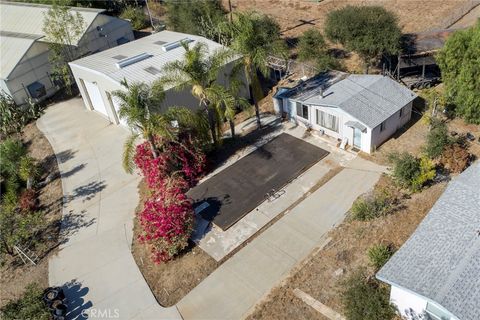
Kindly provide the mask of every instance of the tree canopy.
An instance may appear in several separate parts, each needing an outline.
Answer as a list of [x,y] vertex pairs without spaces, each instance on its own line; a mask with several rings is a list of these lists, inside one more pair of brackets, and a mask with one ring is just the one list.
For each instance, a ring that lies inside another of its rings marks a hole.
[[263,96],[263,92],[257,74],[258,69],[263,75],[268,75],[269,69],[267,65],[267,59],[269,55],[285,56],[287,51],[285,43],[280,34],[280,27],[277,22],[270,17],[256,12],[243,12],[235,14],[233,21],[229,24],[229,33],[232,39],[229,47],[242,56],[242,62],[244,66],[246,76],[251,88],[252,97],[254,102],[258,125],[260,125],[260,119],[258,102]]
[[85,28],[87,27],[82,15],[78,12],[74,12],[67,6],[54,4],[45,14],[43,26],[43,30],[50,49],[50,60],[53,70],[52,77],[59,81],[63,82],[66,86],[68,94],[71,94],[71,87],[74,82],[68,63],[74,60],[81,55],[76,46],[82,35]]
[[214,29],[225,20],[225,12],[222,7],[220,1],[216,0],[197,0],[194,4],[189,1],[165,1],[167,12],[167,24],[168,28],[174,31],[199,35],[215,40],[216,31]]
[[453,35],[449,37],[444,47],[437,56],[437,60],[441,70],[443,83],[445,85],[447,98],[455,107],[455,114],[464,118],[467,122],[480,124],[480,21],[475,26],[469,29],[455,32]]
[[320,31],[314,28],[311,28],[304,32],[299,39],[298,46],[297,44],[298,52],[298,59],[301,61],[307,61],[315,63],[315,66],[321,71],[325,71],[325,70],[338,67],[339,65],[335,58],[328,53],[328,49],[324,38]]
[[371,65],[381,54],[398,54],[400,47],[400,41],[402,33],[398,25],[396,16],[382,7],[378,6],[347,6],[343,8],[333,11],[328,14],[325,28],[326,36],[333,42],[342,44],[348,50],[358,53],[365,62],[367,66]]

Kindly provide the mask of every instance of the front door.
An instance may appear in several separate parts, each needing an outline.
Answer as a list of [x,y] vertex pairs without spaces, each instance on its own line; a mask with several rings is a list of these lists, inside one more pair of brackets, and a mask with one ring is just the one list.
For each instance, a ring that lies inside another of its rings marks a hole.
[[353,146],[357,148],[361,149],[361,131],[359,129],[355,128],[354,129],[354,133]]

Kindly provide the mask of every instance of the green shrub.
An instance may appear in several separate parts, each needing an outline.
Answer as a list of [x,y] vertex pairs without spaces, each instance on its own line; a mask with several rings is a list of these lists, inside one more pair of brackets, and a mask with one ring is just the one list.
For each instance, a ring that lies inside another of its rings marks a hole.
[[130,20],[133,29],[138,30],[144,29],[145,28],[149,25],[147,16],[144,12],[142,8],[139,7],[127,6],[122,12],[120,16],[123,19]]
[[5,179],[11,176],[17,176],[19,173],[19,169],[20,159],[25,156],[27,151],[25,147],[20,140],[10,138],[0,143],[0,153],[1,157],[0,170],[0,175]]
[[393,166],[393,170],[392,174],[394,178],[401,186],[409,189],[413,192],[419,191],[426,183],[434,178],[436,173],[435,167],[432,161],[425,157],[417,158],[406,152],[400,154],[394,153],[389,155],[389,159]]
[[351,212],[353,219],[363,221],[371,220],[381,216],[387,215],[392,207],[394,202],[393,198],[387,191],[383,190],[367,196],[363,196],[358,198],[352,205]]
[[436,174],[435,166],[433,162],[431,160],[426,157],[422,157],[419,161],[419,172],[418,174],[412,182],[411,187],[412,191],[417,191],[421,189],[427,182],[432,181]]
[[445,123],[437,120],[431,119],[432,128],[429,132],[426,139],[426,145],[424,148],[425,153],[429,158],[433,159],[437,158],[442,155],[443,151],[453,142],[449,136],[448,129]]
[[382,244],[378,244],[369,248],[367,252],[367,255],[369,259],[372,266],[377,270],[379,270],[390,258],[393,254],[393,251],[390,246]]
[[389,292],[388,288],[384,286],[377,281],[369,278],[366,274],[365,270],[361,269],[355,272],[342,284],[343,288],[341,295],[346,317],[349,320],[387,320],[392,319],[395,315],[395,310],[389,301]]
[[51,319],[51,315],[48,309],[45,305],[42,299],[43,292],[37,284],[31,284],[27,286],[27,287],[25,292],[21,298],[17,300],[10,302],[0,309],[1,319],[8,320],[28,319],[43,320],[47,320]]

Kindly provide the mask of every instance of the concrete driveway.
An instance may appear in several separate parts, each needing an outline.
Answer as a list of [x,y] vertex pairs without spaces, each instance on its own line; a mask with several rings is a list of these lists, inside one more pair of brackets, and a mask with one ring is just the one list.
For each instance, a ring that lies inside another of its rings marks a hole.
[[132,257],[131,250],[134,211],[138,203],[137,185],[139,181],[139,176],[126,174],[121,165],[121,157],[124,141],[129,134],[127,130],[111,124],[99,114],[85,109],[81,98],[75,98],[50,107],[37,122],[37,126],[47,137],[56,153],[62,180],[64,199],[62,229],[62,241],[57,255],[51,258],[49,265],[49,284],[64,286],[69,302],[69,319],[84,319],[83,314],[88,314],[89,319],[103,318],[132,319],[179,319],[180,315],[175,307],[165,308],[159,306]]

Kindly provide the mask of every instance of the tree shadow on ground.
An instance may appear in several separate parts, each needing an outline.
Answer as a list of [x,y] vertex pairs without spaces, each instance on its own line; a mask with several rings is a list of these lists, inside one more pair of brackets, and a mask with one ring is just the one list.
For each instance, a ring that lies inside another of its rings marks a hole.
[[87,211],[83,209],[80,213],[76,213],[72,210],[70,210],[69,213],[65,214],[64,215],[61,222],[60,239],[59,244],[63,244],[68,242],[69,237],[77,233],[80,229],[89,227],[95,223],[96,218],[86,218],[85,215]]
[[73,190],[72,194],[68,195],[67,199],[65,199],[66,203],[77,199],[82,199],[83,202],[88,201],[92,199],[100,192],[105,189],[107,185],[106,185],[105,181],[94,181],[78,187]]
[[[209,160],[207,167],[207,174],[224,164],[227,160],[239,151],[247,147],[260,142],[271,134],[280,130],[281,130],[281,120],[277,118],[277,120],[267,125],[262,126],[260,129],[256,129],[242,136],[237,136],[234,138],[226,138],[220,146],[209,153],[207,157]],[[257,121],[253,117],[251,121]]]
[[86,164],[80,164],[71,169],[70,170],[60,174],[61,178],[67,178],[72,176],[80,171],[86,167]]

